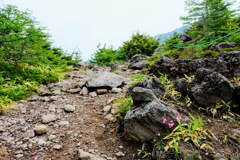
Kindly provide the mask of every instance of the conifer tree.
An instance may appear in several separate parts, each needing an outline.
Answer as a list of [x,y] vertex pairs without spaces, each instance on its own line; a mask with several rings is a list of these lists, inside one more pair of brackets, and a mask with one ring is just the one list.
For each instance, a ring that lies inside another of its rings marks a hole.
[[[198,29],[198,34],[201,34],[208,35],[209,38],[217,37],[222,32],[227,32],[225,31],[221,31],[221,30],[226,23],[235,15],[236,11],[237,10],[230,10],[230,8],[234,2],[230,2],[226,0],[187,0],[185,1],[186,5],[186,10],[188,11],[188,15],[179,18],[185,22],[185,24],[194,24],[195,28],[197,28]],[[201,33],[199,33],[200,30]]]

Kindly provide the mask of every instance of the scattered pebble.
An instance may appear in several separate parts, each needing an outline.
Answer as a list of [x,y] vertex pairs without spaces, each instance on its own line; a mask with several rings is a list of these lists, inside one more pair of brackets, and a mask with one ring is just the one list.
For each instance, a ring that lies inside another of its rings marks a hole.
[[48,131],[48,129],[46,125],[39,125],[35,127],[34,130],[35,133],[40,135],[43,134],[47,133]]
[[74,112],[76,108],[75,107],[75,106],[68,104],[64,106],[64,110],[67,112]]

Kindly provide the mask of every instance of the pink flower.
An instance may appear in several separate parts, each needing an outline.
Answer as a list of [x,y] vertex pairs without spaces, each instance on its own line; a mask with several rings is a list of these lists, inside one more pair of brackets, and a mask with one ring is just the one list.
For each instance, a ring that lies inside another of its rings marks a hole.
[[170,120],[168,124],[169,128],[171,128],[175,125],[174,124],[173,120]]
[[157,135],[159,138],[161,135],[159,131]]
[[164,124],[168,121],[167,120],[164,116],[162,119],[162,123]]
[[181,118],[180,114],[179,114],[175,117],[177,121],[181,119],[182,117]]

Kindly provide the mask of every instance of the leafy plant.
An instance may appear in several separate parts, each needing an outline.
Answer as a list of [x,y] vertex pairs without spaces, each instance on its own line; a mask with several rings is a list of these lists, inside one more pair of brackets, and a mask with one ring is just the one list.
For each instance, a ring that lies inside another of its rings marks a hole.
[[100,45],[100,43],[97,47],[98,49],[94,54],[92,59],[91,61],[92,63],[96,63],[101,66],[108,66],[112,63],[116,62],[121,61],[125,58],[125,53],[120,51],[116,50],[113,49],[113,46],[108,47],[107,48],[105,44],[102,48]]
[[[169,130],[168,132],[162,133],[159,132],[155,137],[153,143],[154,141],[154,145],[157,149],[162,150],[168,151],[169,149],[173,149],[177,155],[179,152],[179,147],[178,145],[180,141],[188,142],[188,141],[200,149],[206,149],[213,150],[212,146],[211,148],[211,143],[206,141],[206,138],[211,138],[211,136],[204,130],[202,126],[203,126],[202,119],[197,119],[190,114],[189,114],[192,120],[189,124],[184,124],[181,122],[181,118],[183,118],[179,115],[175,116],[177,123],[176,125],[173,120],[169,120],[168,122],[164,116],[162,119],[162,123],[164,124],[168,124]],[[170,132],[169,132],[172,127],[177,126]]]
[[167,85],[170,81],[167,76],[167,74],[162,74],[162,72],[159,78],[160,82],[164,85]]
[[142,74],[132,74],[130,77],[133,81],[130,86],[132,86],[139,82],[144,82],[147,78],[149,76]]
[[119,107],[119,112],[116,116],[119,120],[121,126],[124,122],[124,118],[127,112],[133,105],[133,101],[131,97],[127,97],[125,98],[116,100],[114,104],[114,105]]
[[120,48],[120,51],[126,53],[126,58],[129,59],[134,55],[137,54],[143,54],[149,56],[153,54],[154,50],[158,47],[159,43],[157,40],[152,37],[151,37],[147,35],[139,33],[141,32],[136,32],[138,33],[132,35],[131,38],[131,40],[123,42],[123,44]]
[[147,158],[151,156],[151,154],[147,149],[144,143],[143,144],[141,149],[138,149],[138,155],[142,155],[142,158]]

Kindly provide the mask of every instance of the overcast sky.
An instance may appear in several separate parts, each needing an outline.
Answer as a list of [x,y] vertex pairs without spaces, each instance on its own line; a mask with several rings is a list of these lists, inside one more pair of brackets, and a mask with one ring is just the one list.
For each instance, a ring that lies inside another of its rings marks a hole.
[[97,46],[99,43],[103,44],[112,45],[116,48],[121,45],[123,41],[130,40],[131,35],[137,31],[153,36],[171,31],[183,25],[182,21],[179,20],[179,16],[186,15],[184,0],[0,0],[1,6],[9,4],[18,6],[20,10],[24,11],[27,9],[31,10],[33,16],[39,21],[40,21],[42,26],[46,26],[48,30],[47,31],[51,35],[55,46],[60,47],[69,52],[78,49],[82,52],[82,58],[85,60],[90,59],[91,55],[97,50]]

